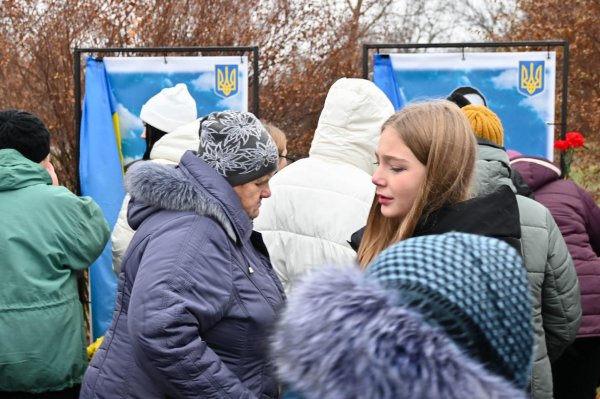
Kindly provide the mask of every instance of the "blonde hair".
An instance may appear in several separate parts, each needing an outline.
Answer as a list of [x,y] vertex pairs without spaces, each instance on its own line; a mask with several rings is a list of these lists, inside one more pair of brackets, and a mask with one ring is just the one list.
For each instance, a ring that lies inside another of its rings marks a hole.
[[287,139],[285,133],[281,130],[275,126],[270,123],[266,122],[261,122],[274,141],[278,150],[278,153],[281,157],[286,149],[287,143]]
[[456,105],[448,101],[436,101],[409,105],[393,115],[383,124],[382,130],[389,129],[395,133],[426,168],[425,180],[405,218],[385,218],[381,212],[381,206],[375,197],[370,210],[365,231],[358,252],[358,262],[363,270],[382,251],[392,244],[412,236],[420,220],[427,217],[434,211],[446,205],[461,202],[470,197],[470,187],[476,160],[476,143],[471,125],[465,116]]

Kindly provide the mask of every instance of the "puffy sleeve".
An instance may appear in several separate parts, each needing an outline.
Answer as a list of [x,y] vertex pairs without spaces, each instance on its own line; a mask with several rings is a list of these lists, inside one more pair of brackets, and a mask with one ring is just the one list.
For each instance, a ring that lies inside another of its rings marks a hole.
[[63,208],[63,218],[70,228],[64,230],[65,236],[65,240],[60,240],[58,245],[62,246],[63,259],[60,260],[62,264],[74,270],[81,270],[87,268],[98,258],[105,246],[110,236],[110,230],[107,222],[99,206],[89,197],[77,197],[68,192],[68,201],[64,201],[70,205]]
[[202,334],[220,321],[227,312],[232,293],[232,254],[229,239],[216,223],[194,223],[189,227],[176,234],[164,234],[154,242],[149,242],[140,264],[131,296],[129,307],[128,327],[137,363],[173,396],[183,398],[251,398],[255,397],[228,368],[202,338]]
[[580,324],[582,314],[579,283],[574,265],[563,237],[550,213],[546,212],[549,239],[546,269],[546,276],[543,288],[543,295],[544,299],[542,308],[544,331],[545,329],[548,355],[552,361],[559,357],[568,344],[574,340]]

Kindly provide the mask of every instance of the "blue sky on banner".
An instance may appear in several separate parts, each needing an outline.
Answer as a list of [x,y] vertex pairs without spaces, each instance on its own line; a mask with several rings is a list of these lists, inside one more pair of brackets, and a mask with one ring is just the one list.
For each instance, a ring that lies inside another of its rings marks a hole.
[[[456,88],[462,86],[473,86],[482,92],[488,101],[488,106],[501,118],[505,131],[505,147],[528,154],[552,158],[554,134],[555,69],[555,52],[477,53],[466,52],[464,62],[461,53],[390,54],[396,80],[404,100],[409,102],[422,101],[434,98],[444,98]],[[520,93],[517,89],[519,78],[518,61],[538,61],[545,61],[545,88],[540,93],[530,96]]]
[[[144,126],[139,116],[143,104],[162,89],[184,82],[197,103],[198,118],[211,112],[230,109],[248,111],[248,60],[246,56],[214,57],[188,57],[105,57],[104,60],[112,90],[117,102],[117,112],[119,116],[122,149],[125,165],[141,157],[145,150],[145,141],[140,138]],[[215,92],[215,65],[238,65],[238,93],[225,98]]]

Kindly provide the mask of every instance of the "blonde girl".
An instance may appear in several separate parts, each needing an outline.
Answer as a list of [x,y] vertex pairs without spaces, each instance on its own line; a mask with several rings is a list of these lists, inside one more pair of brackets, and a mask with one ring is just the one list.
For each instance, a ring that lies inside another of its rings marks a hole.
[[476,160],[476,143],[470,124],[459,108],[449,101],[436,101],[409,105],[393,115],[383,124],[381,137],[376,153],[378,166],[371,180],[376,186],[376,195],[369,214],[366,228],[358,250],[358,262],[363,269],[381,252],[392,244],[411,237],[420,224],[424,223],[431,213],[445,206],[459,203],[470,198],[470,187]]

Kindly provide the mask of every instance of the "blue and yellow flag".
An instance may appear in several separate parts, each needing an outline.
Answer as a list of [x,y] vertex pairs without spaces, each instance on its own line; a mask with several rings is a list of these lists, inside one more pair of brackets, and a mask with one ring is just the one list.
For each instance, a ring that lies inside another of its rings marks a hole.
[[395,73],[389,56],[385,54],[376,54],[374,60],[373,80],[376,86],[378,86],[386,95],[392,103],[396,111],[400,110],[404,105],[404,99],[400,92],[399,86],[396,81]]
[[[112,230],[116,221],[125,194],[123,178],[122,156],[121,156],[116,102],[110,87],[104,63],[89,56],[86,61],[85,74],[85,92],[80,133],[80,153],[79,170],[81,193],[94,199],[99,205]],[[111,242],[110,240],[99,257],[90,269],[92,332],[94,339],[103,336],[111,321],[117,285],[116,278],[112,270]]]

